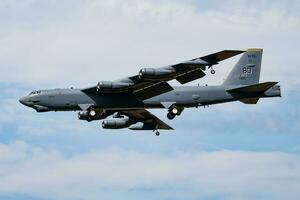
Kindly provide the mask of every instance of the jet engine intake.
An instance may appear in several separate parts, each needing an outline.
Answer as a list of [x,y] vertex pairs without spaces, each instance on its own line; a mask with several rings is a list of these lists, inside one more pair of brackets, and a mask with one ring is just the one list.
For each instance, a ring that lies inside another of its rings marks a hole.
[[166,78],[167,77],[171,74],[175,72],[175,70],[169,69],[162,69],[148,68],[144,68],[140,70],[139,74],[139,78],[142,79],[154,79],[154,80]]

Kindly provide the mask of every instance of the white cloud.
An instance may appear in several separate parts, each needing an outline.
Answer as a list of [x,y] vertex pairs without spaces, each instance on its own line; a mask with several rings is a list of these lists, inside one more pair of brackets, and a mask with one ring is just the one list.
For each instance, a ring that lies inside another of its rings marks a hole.
[[[141,191],[146,199],[188,198],[201,198],[217,196],[223,196],[227,199],[274,199],[286,198],[293,199],[299,199],[300,175],[300,157],[297,155],[272,152],[263,152],[225,151],[190,153],[177,153],[172,155],[148,154],[124,150],[110,150],[96,151],[84,154],[67,157],[58,152],[50,151],[30,146],[22,142],[16,142],[0,146],[0,169],[1,173],[0,184],[0,193],[19,193],[51,199],[99,199],[99,197],[106,197],[106,199],[119,199],[123,194],[123,198],[141,199],[136,195]],[[3,152],[6,157],[12,157],[11,162],[1,162],[6,159],[2,157]]]
[[[47,1],[27,0],[25,1],[6,1],[0,5],[0,37],[0,83],[30,84],[34,88],[53,86],[58,87],[74,85],[84,87],[103,79],[116,79],[137,73],[140,67],[157,67],[177,62],[223,49],[244,49],[250,47],[261,47],[265,48],[262,72],[262,81],[275,80],[282,82],[285,90],[300,84],[298,76],[300,71],[298,58],[300,25],[299,20],[299,1],[262,1],[258,2],[231,0],[224,3],[218,2],[206,9],[203,2],[187,1],[114,0],[110,1]],[[121,149],[94,150],[89,152],[67,156],[50,145],[51,150],[39,148],[20,141],[0,145],[0,194],[24,194],[52,199],[119,199],[161,199],[196,199],[208,197],[218,197],[228,199],[299,199],[300,177],[300,155],[274,152],[223,151],[209,152],[178,152],[170,155],[138,152]],[[13,90],[11,86],[1,88],[0,111],[0,136],[9,137],[10,131],[6,127],[14,128],[14,132],[28,136],[27,140],[47,134],[81,133],[85,135],[78,138],[84,140],[88,133],[97,132],[100,124],[86,124],[82,127],[76,118],[76,113],[66,115],[45,113],[38,114],[21,106],[17,101],[23,90],[19,86]],[[219,117],[216,122],[216,112],[205,112],[205,117],[192,116],[181,120],[190,127],[197,126],[196,131],[208,133],[223,128],[227,120],[232,123],[243,115],[238,104],[230,105],[215,108]],[[289,120],[289,126],[284,118],[289,115],[296,119],[299,113],[296,108],[288,114],[284,113],[268,120],[264,108],[254,113],[243,107],[249,118],[259,125],[260,119],[268,129],[296,132],[300,120]],[[237,58],[226,61],[218,67],[216,76],[203,79],[202,83],[207,81],[211,84],[221,83]],[[139,142],[139,145],[157,145],[157,149],[165,150],[159,145],[166,145],[169,141],[158,142],[144,138],[137,138],[132,144]],[[256,107],[257,109],[268,106],[268,110],[276,110],[273,101]],[[300,148],[291,143],[296,153]],[[120,134],[117,144],[122,143]],[[91,144],[95,148],[96,141]]]
[[8,163],[16,161],[22,159],[26,158],[26,155],[28,147],[26,143],[18,141],[11,143],[10,145],[0,144],[0,159],[1,163],[8,162]]
[[[63,1],[63,10],[58,8],[61,3],[41,3],[33,0],[26,3],[15,3],[9,6],[10,13],[21,13],[16,15],[6,14],[4,20],[0,22],[8,28],[2,30],[1,45],[0,65],[3,72],[0,76],[2,82],[35,83],[46,83],[58,86],[75,84],[79,86],[93,84],[99,80],[106,79],[116,79],[129,75],[136,74],[140,67],[149,66],[155,67],[169,64],[224,49],[244,49],[250,47],[263,47],[265,51],[264,64],[262,76],[262,80],[278,80],[288,87],[300,84],[296,74],[299,70],[297,57],[299,38],[299,30],[300,26],[297,12],[293,12],[298,6],[296,2],[293,9],[284,1],[277,1],[271,4],[264,2],[256,4],[246,1],[231,1],[227,3],[214,5],[216,9],[201,9],[201,4],[177,1],[151,1],[147,0],[139,1],[134,0],[126,1]],[[230,69],[235,60],[224,62],[213,79],[204,79],[210,83],[220,83]],[[40,15],[36,16],[32,13],[38,10]],[[1,8],[4,12],[7,7]],[[288,82],[285,77],[289,77]]]

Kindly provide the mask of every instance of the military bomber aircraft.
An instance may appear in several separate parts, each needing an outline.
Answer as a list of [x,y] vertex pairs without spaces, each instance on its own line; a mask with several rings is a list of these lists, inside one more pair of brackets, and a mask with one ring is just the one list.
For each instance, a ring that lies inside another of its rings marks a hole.
[[[280,86],[275,82],[269,82],[259,83],[263,49],[249,49],[245,51],[233,50],[226,50],[180,63],[159,68],[142,68],[137,75],[114,81],[101,81],[95,86],[89,88],[79,89],[60,89],[40,90],[34,91],[18,100],[23,104],[34,109],[38,112],[57,111],[79,111],[78,118],[85,121],[103,120],[102,127],[106,129],[117,129],[128,128],[132,130],[153,130],[159,136],[159,129],[171,130],[173,128],[168,125],[145,109],[158,108],[163,108],[167,110],[167,118],[171,120],[178,116],[183,112],[184,108],[204,106],[221,103],[236,101],[240,101],[246,104],[256,104],[260,98],[281,96]],[[222,85],[216,86],[173,86],[169,85],[168,81],[176,79],[179,83],[184,84],[206,76],[205,71],[209,70],[213,75],[215,72],[213,66],[224,60],[242,53],[243,54]],[[111,115],[113,119],[105,119]]]

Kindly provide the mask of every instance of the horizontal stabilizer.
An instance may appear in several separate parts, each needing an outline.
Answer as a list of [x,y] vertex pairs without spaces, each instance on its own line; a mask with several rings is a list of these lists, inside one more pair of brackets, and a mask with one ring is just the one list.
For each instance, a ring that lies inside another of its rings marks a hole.
[[228,90],[227,91],[227,92],[234,93],[244,94],[255,93],[262,93],[269,89],[278,83],[279,82],[264,82],[266,83],[262,83],[246,86],[241,87]]
[[257,98],[253,97],[255,98],[247,98],[239,100],[241,102],[247,104],[256,104],[258,102],[259,98]]

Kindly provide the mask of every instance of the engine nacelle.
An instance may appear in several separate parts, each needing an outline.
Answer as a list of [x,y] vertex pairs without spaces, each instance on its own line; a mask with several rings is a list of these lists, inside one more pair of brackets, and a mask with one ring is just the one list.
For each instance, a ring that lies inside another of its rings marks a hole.
[[85,112],[79,112],[78,115],[78,119],[80,120],[84,120],[91,121],[91,119],[89,115],[88,111],[83,111]]
[[91,108],[85,111],[81,112],[78,113],[78,119],[81,120],[91,121],[96,120],[102,119],[107,117],[107,115],[105,111],[106,110],[101,109],[97,109]]
[[117,120],[104,120],[102,123],[102,127],[105,129],[120,129],[128,127],[130,124],[129,120],[127,119],[121,119]]
[[147,125],[141,122],[139,122],[134,124],[133,124],[128,127],[130,130],[154,130],[154,127],[152,126]]
[[124,82],[107,81],[100,81],[102,82],[98,82],[97,87],[97,91],[102,91],[114,89],[122,89],[128,87],[130,87],[132,84]]
[[159,79],[167,77],[171,74],[175,72],[175,70],[169,69],[162,69],[148,68],[144,68],[140,70],[139,74],[139,78],[142,79]]

